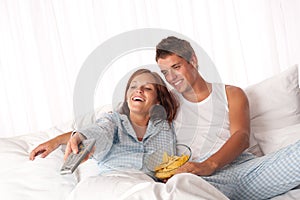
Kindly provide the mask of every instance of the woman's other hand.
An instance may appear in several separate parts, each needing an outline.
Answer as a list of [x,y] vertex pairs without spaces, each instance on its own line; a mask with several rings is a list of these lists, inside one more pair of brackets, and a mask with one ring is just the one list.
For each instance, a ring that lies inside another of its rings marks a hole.
[[30,160],[34,160],[36,156],[40,155],[41,158],[45,158],[47,156],[53,151],[58,148],[61,144],[66,144],[70,137],[71,133],[72,132],[68,132],[58,136],[39,145],[30,152],[29,158]]

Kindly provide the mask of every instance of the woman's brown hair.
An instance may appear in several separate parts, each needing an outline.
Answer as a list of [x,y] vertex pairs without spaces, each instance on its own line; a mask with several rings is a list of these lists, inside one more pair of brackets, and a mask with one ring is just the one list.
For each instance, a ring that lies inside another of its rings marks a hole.
[[127,99],[126,95],[129,88],[130,84],[135,77],[142,74],[147,73],[151,75],[155,79],[156,83],[153,83],[157,93],[157,97],[160,104],[165,109],[167,116],[167,118],[168,122],[172,122],[176,115],[179,104],[176,98],[173,93],[171,93],[167,87],[166,83],[163,80],[156,72],[153,72],[147,69],[139,69],[132,74],[127,83],[125,93],[124,101],[122,105],[121,110],[120,112],[124,114],[129,114],[129,110],[126,99]]

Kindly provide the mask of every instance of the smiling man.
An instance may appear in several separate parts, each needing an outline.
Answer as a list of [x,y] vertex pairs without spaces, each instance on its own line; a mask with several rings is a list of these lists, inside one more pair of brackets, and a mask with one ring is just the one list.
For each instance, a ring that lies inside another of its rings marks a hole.
[[[249,145],[250,126],[249,105],[247,97],[243,90],[237,87],[220,83],[209,83],[201,76],[198,70],[198,59],[192,47],[189,42],[172,36],[162,40],[156,47],[156,60],[163,74],[168,82],[175,90],[180,100],[180,107],[174,124],[178,143],[184,143],[191,147],[193,154],[193,161],[187,163],[177,170],[177,173],[187,172],[200,176],[216,187],[231,199],[267,199],[292,189],[300,184],[300,174],[288,176],[287,166],[294,168],[298,167],[297,159],[287,158],[290,156],[296,158],[300,156],[300,141],[291,146],[272,154],[258,158],[246,151]],[[288,184],[282,184],[282,180],[286,180]]]

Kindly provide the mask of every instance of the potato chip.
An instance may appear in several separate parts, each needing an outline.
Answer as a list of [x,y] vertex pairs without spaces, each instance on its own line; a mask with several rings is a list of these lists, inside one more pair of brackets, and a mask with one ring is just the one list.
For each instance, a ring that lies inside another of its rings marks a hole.
[[169,157],[167,153],[168,152],[164,152],[163,157],[163,162],[166,162],[167,163],[169,159]]
[[162,163],[155,167],[155,175],[157,178],[164,179],[169,178],[175,174],[176,169],[183,165],[189,158],[189,156],[184,154],[180,156],[169,156],[165,151],[163,155]]

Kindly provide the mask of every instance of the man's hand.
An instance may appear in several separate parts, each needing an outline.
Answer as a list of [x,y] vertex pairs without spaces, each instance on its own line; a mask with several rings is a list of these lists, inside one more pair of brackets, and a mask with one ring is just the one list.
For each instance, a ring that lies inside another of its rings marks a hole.
[[204,176],[208,176],[213,174],[217,168],[217,166],[215,163],[211,162],[208,160],[207,160],[203,162],[188,162],[184,164],[184,165],[177,169],[176,174],[181,173],[192,173],[196,175]]

